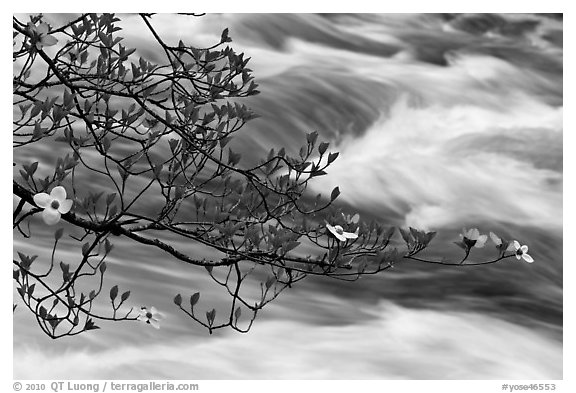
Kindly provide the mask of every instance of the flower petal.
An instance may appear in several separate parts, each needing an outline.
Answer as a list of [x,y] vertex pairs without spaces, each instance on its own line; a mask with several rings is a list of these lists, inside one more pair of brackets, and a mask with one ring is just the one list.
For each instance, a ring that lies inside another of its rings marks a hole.
[[51,46],[55,45],[58,41],[56,38],[50,35],[46,35],[42,37],[41,41],[44,46]]
[[477,248],[483,248],[487,240],[487,236],[485,235],[480,235],[476,241],[475,245],[473,245]]
[[49,32],[49,28],[48,24],[42,22],[36,27],[36,31],[40,34],[46,34]]
[[346,237],[341,233],[339,233],[339,230],[342,230],[342,227],[338,225],[336,226],[331,226],[330,224],[326,224],[326,228],[339,240],[341,241],[345,241],[346,239]]
[[471,240],[476,240],[479,238],[480,234],[478,229],[474,228],[469,230],[469,236],[466,236]]
[[520,248],[523,254],[526,253],[527,253],[528,249],[528,246],[526,245],[524,245],[521,247]]
[[349,232],[343,232],[342,236],[343,235],[346,239],[354,239],[358,238],[358,234]]
[[515,250],[516,250],[520,249],[520,245],[518,241],[516,240],[514,240],[513,243]]
[[69,212],[70,211],[73,204],[73,201],[69,199],[66,199],[60,203],[58,210],[61,214],[65,214]]
[[148,322],[150,325],[156,329],[159,329],[160,327],[158,321],[153,320],[155,319],[150,319]]
[[53,188],[50,195],[52,198],[57,200],[61,205],[66,199],[66,192],[65,188],[61,186],[58,186]]
[[502,240],[495,234],[492,232],[490,232],[489,235],[491,240],[498,246],[502,244]]
[[342,234],[336,233],[334,233],[334,236],[340,241],[346,241],[346,237]]
[[531,256],[527,254],[523,254],[522,257],[525,261],[529,263],[533,263],[534,261],[534,260]]
[[41,193],[34,195],[33,199],[36,205],[41,208],[45,208],[49,206],[50,206],[51,203],[53,198],[49,195],[46,193]]
[[50,207],[46,207],[42,213],[42,217],[44,221],[47,225],[55,225],[59,221],[61,216],[58,210],[54,209]]

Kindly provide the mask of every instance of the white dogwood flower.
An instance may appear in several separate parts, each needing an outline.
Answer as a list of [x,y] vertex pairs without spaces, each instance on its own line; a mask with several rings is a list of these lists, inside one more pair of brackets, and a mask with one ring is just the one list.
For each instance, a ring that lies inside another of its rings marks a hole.
[[466,246],[470,247],[483,248],[487,240],[487,235],[480,235],[479,230],[475,228],[468,230],[464,229],[462,234],[460,234],[460,237]]
[[58,186],[53,188],[50,194],[44,193],[38,193],[33,198],[36,205],[41,208],[44,209],[42,213],[42,218],[47,225],[54,225],[59,222],[61,215],[69,212],[72,206],[73,202],[72,200],[66,198],[66,192],[65,188],[61,186]]
[[48,34],[49,32],[49,27],[47,23],[42,22],[37,26],[30,22],[29,21],[28,26],[29,31],[32,35],[32,41],[36,49],[39,50],[46,46],[51,46],[55,45],[58,41],[56,38]]
[[533,263],[534,262],[533,258],[529,255],[527,253],[528,249],[528,245],[523,245],[521,246],[519,242],[515,240],[514,240],[513,244],[516,251],[516,257],[518,260],[523,259],[527,262],[529,263]]
[[137,319],[146,323],[157,329],[160,329],[159,322],[163,317],[163,314],[159,312],[156,308],[152,306],[149,310],[147,307],[141,307],[140,314]]
[[[490,238],[494,243],[497,247],[501,248],[501,247],[503,243],[502,239],[492,232],[489,233]],[[505,251],[512,251],[514,250],[514,246],[513,243],[509,243]]]
[[348,239],[354,239],[358,238],[358,236],[359,228],[358,227],[354,233],[350,232],[345,232],[341,226],[337,225],[333,226],[329,224],[326,224],[326,228],[340,241],[345,241]]

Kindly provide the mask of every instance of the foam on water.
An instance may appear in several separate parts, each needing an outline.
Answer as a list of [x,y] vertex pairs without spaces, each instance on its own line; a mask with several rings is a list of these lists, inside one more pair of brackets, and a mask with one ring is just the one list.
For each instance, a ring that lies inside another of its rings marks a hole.
[[63,379],[148,379],[152,375],[157,379],[225,379],[528,379],[562,379],[562,345],[541,333],[487,316],[469,313],[443,312],[405,309],[386,302],[370,310],[374,318],[363,322],[344,326],[326,326],[310,325],[296,321],[261,322],[247,335],[231,335],[199,341],[182,338],[157,343],[152,340],[137,346],[116,345],[112,348],[97,352],[78,350],[57,354],[48,354],[38,348],[22,346],[15,350],[14,379]]
[[[411,225],[437,228],[481,218],[494,221],[505,221],[521,225],[560,228],[562,224],[562,174],[555,170],[535,167],[529,152],[521,156],[511,155],[506,147],[512,148],[516,145],[525,144],[531,145],[539,139],[539,132],[525,133],[527,129],[541,128],[542,133],[555,134],[561,145],[562,109],[525,99],[511,103],[504,108],[494,109],[467,105],[412,107],[404,100],[395,105],[388,118],[379,121],[362,137],[347,140],[339,146],[340,156],[327,174],[311,185],[315,190],[326,190],[338,185],[343,192],[342,198],[353,205],[375,208],[392,207],[407,214],[407,223]],[[486,150],[486,137],[494,142],[493,150]]]

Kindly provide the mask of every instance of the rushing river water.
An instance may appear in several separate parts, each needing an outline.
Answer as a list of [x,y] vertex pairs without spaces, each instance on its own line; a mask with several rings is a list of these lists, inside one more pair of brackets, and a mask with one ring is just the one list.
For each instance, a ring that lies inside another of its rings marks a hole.
[[[227,296],[209,285],[203,269],[190,269],[120,238],[109,262],[108,279],[132,290],[131,302],[154,305],[167,315],[159,331],[139,323],[101,324],[103,329],[54,342],[42,335],[31,316],[21,307],[14,315],[14,378],[301,379],[316,378],[369,379],[562,379],[562,330],[563,78],[562,19],[548,16],[518,15],[467,17],[448,15],[303,15],[247,14],[239,15],[210,15],[196,19],[163,15],[154,16],[153,23],[169,41],[182,38],[200,46],[217,42],[224,27],[229,27],[234,48],[249,57],[262,93],[246,101],[261,117],[251,122],[238,139],[247,161],[264,154],[272,147],[299,148],[306,133],[315,130],[341,154],[325,176],[312,183],[313,191],[326,193],[338,184],[342,193],[340,201],[359,211],[364,218],[374,217],[395,225],[409,225],[441,231],[435,251],[448,256],[459,253],[452,243],[463,226],[495,231],[527,243],[536,262],[530,265],[513,260],[475,269],[440,268],[403,263],[392,272],[350,283],[312,278],[287,291],[263,311],[248,335],[228,331],[211,336],[176,311],[172,303],[173,294],[202,289],[202,296],[224,302]],[[154,61],[159,52],[136,16],[123,16],[125,44]],[[14,249],[34,250],[35,254],[49,253],[51,231],[27,243],[14,234]],[[33,154],[39,160],[49,160],[52,152],[40,146]],[[65,20],[67,16],[51,16],[52,20]]]

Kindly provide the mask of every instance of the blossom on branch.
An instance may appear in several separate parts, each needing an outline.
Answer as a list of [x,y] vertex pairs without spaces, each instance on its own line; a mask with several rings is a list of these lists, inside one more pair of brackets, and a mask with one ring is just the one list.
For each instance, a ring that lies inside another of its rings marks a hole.
[[61,186],[58,186],[53,188],[50,194],[44,193],[37,193],[33,198],[36,205],[41,208],[44,209],[42,213],[42,218],[47,225],[54,225],[59,222],[61,215],[69,212],[72,206],[73,202],[72,200],[66,198],[66,192],[65,188]]
[[487,235],[480,235],[479,230],[475,228],[468,230],[464,229],[462,234],[459,235],[463,243],[469,248],[475,247],[480,248],[484,247],[487,240]]
[[516,257],[518,260],[523,259],[527,262],[530,263],[534,262],[534,260],[531,256],[527,254],[528,249],[528,245],[523,245],[521,246],[519,242],[515,240],[514,240],[513,244],[516,251]]
[[32,43],[37,50],[41,50],[44,46],[51,46],[55,45],[58,41],[56,38],[48,34],[49,30],[48,24],[42,22],[37,26],[30,22],[28,24],[28,28],[32,35]]
[[329,224],[326,224],[326,228],[340,241],[345,241],[348,239],[354,239],[358,238],[358,236],[359,228],[358,227],[354,233],[350,232],[345,232],[341,226],[339,225],[333,226]]
[[[499,249],[503,248],[503,243],[502,239],[498,237],[495,233],[491,232],[489,234],[490,238]],[[503,251],[514,251],[514,246],[512,243],[508,243],[508,244],[505,250]]]
[[141,307],[140,314],[136,319],[146,323],[157,329],[160,329],[159,322],[163,317],[162,313],[158,312],[156,308],[152,306],[149,310],[147,307]]

